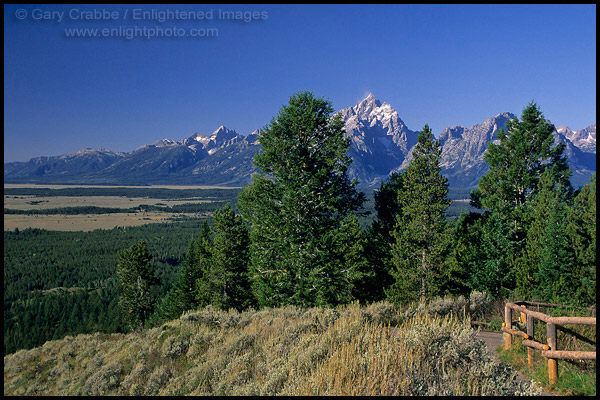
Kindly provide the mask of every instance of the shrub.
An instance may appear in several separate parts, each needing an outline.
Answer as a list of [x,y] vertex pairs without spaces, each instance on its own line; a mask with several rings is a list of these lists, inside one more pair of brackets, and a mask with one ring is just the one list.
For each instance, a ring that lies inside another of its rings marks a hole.
[[432,313],[443,316],[450,314],[457,316],[465,316],[467,309],[467,303],[466,299],[462,296],[455,298],[448,296],[446,296],[443,298],[438,297],[431,300],[427,306],[427,310]]
[[495,364],[485,345],[475,337],[476,333],[463,318],[466,299],[448,297],[398,310],[387,301],[362,307],[357,303],[332,309],[288,307],[244,312],[215,310],[210,307],[185,314],[178,320],[166,323],[160,327],[126,335],[82,335],[70,340],[48,343],[43,352],[40,348],[5,356],[5,394],[82,395],[343,395],[508,395],[537,393],[535,386],[514,382],[514,373],[510,368]]
[[80,395],[90,395],[95,396],[108,394],[119,386],[119,381],[122,370],[121,364],[117,362],[113,362],[100,368],[97,372],[91,375],[86,381],[81,391]]
[[472,291],[469,297],[469,311],[473,319],[480,319],[486,317],[492,309],[493,303],[493,299],[487,292]]
[[189,345],[189,339],[182,335],[174,335],[168,337],[165,341],[162,347],[162,355],[169,358],[174,359],[187,352]]
[[139,396],[143,395],[146,381],[146,376],[148,373],[148,368],[143,364],[138,364],[125,378],[121,383],[121,392],[127,395],[135,396]]
[[159,365],[152,373],[149,378],[146,387],[144,391],[144,395],[154,395],[158,393],[161,388],[165,385],[165,383],[171,379],[172,375],[171,369],[164,365]]

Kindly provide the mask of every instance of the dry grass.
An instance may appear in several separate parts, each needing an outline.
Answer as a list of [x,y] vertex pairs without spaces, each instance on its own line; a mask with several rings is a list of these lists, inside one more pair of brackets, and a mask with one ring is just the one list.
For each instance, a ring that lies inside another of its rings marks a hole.
[[[206,217],[209,213],[171,213],[154,211],[149,212],[67,215],[36,215],[12,214],[4,215],[4,230],[35,228],[63,231],[90,231],[96,229],[110,229],[120,226],[137,226],[152,223],[168,222],[180,216],[191,218]],[[167,199],[147,197],[129,198],[125,196],[44,196],[22,195],[4,195],[4,207],[9,209],[26,210],[39,210],[56,208],[93,206],[98,207],[121,208],[125,209],[145,205],[174,206],[187,203],[208,203],[215,200],[201,198]],[[4,188],[40,188],[61,189],[78,187],[82,188],[141,188],[138,186],[69,185],[4,184]],[[239,189],[238,187],[202,186],[152,185],[141,187],[142,188],[187,189]]]
[[17,228],[21,230],[28,228],[36,228],[60,231],[89,231],[97,229],[111,229],[116,227],[137,226],[152,223],[163,223],[172,221],[173,218],[184,216],[191,218],[201,218],[211,214],[205,213],[177,213],[155,212],[138,212],[134,213],[85,214],[67,215],[40,215],[4,214],[4,230],[13,230]]
[[176,189],[239,189],[240,187],[209,185],[159,185],[137,186],[115,185],[63,185],[41,184],[11,184],[5,183],[4,188],[45,188],[54,189],[77,188],[153,188]]
[[145,197],[128,198],[125,196],[50,196],[18,195],[4,195],[4,207],[8,209],[29,210],[39,210],[55,208],[72,207],[89,207],[94,206],[98,207],[119,208],[127,208],[136,207],[140,205],[152,205],[171,206],[188,203],[208,203],[214,200],[186,198],[186,199],[175,200]]
[[537,389],[517,383],[510,367],[495,364],[483,342],[477,340],[468,322],[451,313],[444,316],[428,312],[427,307],[419,306],[397,311],[391,304],[383,302],[364,307],[357,304],[331,309],[289,307],[274,309],[223,312],[210,307],[185,314],[179,319],[155,328],[125,335],[81,335],[47,343],[41,348],[20,351],[4,357],[4,395],[360,395],[497,395],[538,394]]

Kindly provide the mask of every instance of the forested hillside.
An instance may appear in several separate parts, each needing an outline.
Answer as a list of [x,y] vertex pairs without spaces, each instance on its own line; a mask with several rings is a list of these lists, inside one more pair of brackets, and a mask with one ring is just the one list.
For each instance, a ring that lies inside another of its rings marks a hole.
[[555,147],[552,134],[554,127],[546,121],[534,103],[524,107],[522,117],[509,121],[506,132],[499,131],[499,144],[490,144],[485,157],[491,168],[471,196],[471,205],[479,209],[449,221],[446,214],[449,205],[447,180],[440,170],[441,148],[426,125],[420,133],[411,162],[406,171],[391,175],[374,194],[374,220],[365,230],[357,223],[366,197],[346,175],[350,161],[346,154],[349,143],[344,137],[340,115],[331,116],[331,104],[308,93],[298,93],[290,101],[261,133],[263,151],[254,158],[260,172],[253,176],[253,182],[243,189],[238,200],[239,216],[227,208],[220,210],[227,218],[213,228],[204,227],[198,240],[191,243],[173,288],[158,305],[152,322],[160,322],[175,318],[186,310],[212,305],[223,308],[298,306],[333,306],[357,300],[365,303],[387,299],[399,305],[440,295],[467,295],[473,291],[485,292],[497,299],[512,297],[574,305],[594,305],[596,292],[595,245],[595,175],[582,190],[574,190],[569,183],[570,173],[562,144]]
[[189,241],[198,234],[199,221],[170,224],[157,224],[107,230],[96,230],[89,232],[66,232],[31,229],[4,232],[4,354],[10,353],[21,348],[29,348],[43,344],[47,340],[62,338],[66,334],[102,332],[123,332],[125,328],[117,306],[120,289],[115,274],[117,251],[141,239],[145,239],[154,256],[158,276],[162,283],[156,294],[160,297],[171,286],[178,265],[182,262]]
[[[471,208],[456,218],[448,218],[449,198],[448,182],[440,169],[441,147],[426,124],[420,132],[407,170],[392,174],[373,194],[373,214],[368,220],[364,214],[367,197],[347,175],[351,161],[340,115],[334,115],[330,102],[303,91],[293,96],[259,135],[262,149],[253,160],[258,169],[250,184],[242,189],[236,203],[214,209],[213,218],[170,224],[82,232],[5,231],[5,354],[68,335],[93,332],[150,334],[164,348],[165,339],[153,328],[178,330],[176,320],[184,314],[198,309],[259,313],[275,308],[331,309],[357,302],[366,305],[386,301],[398,308],[440,296],[468,297],[477,291],[493,299],[515,298],[582,306],[596,305],[596,187],[595,174],[585,187],[574,191],[569,182],[570,173],[562,144],[554,145],[553,127],[532,102],[498,134],[499,142],[490,144],[484,158],[491,168],[470,196]],[[193,348],[203,354],[208,342],[191,343],[181,330],[170,337],[166,356],[179,360],[167,370],[156,370],[158,384],[186,374],[189,360],[178,356]],[[115,385],[130,372],[129,392],[147,373],[146,366],[134,367],[129,356],[105,368],[116,368],[106,393],[120,393]],[[215,377],[203,375],[189,393],[235,393],[206,386]],[[112,341],[130,340],[119,336],[103,336],[101,347]],[[154,349],[148,353],[153,369],[160,358]],[[254,379],[272,372],[246,371]],[[246,388],[241,392],[254,394],[263,390]]]

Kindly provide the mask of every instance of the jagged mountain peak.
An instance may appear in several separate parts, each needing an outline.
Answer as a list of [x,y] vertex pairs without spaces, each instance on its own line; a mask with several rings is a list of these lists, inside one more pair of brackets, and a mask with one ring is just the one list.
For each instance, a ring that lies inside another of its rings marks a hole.
[[381,102],[375,98],[375,96],[370,92],[369,95],[355,106],[353,107],[357,114],[366,114],[370,113],[373,109],[381,106]]
[[[398,112],[388,103],[377,100],[373,94],[369,93],[367,97],[354,106],[348,107],[340,111],[346,124],[346,131],[349,136],[354,136],[365,128],[372,128],[369,133],[376,136],[401,135],[405,129],[405,124],[399,117]],[[407,140],[406,136],[403,140]]]
[[[196,133],[182,140],[163,139],[128,153],[116,153],[103,149],[87,149],[67,155],[51,157],[38,157],[26,162],[5,163],[5,183],[33,182],[56,183],[115,183],[130,182],[134,183],[225,184],[243,185],[247,183],[255,170],[252,164],[252,156],[260,151],[260,135],[258,130],[244,136],[222,125],[209,135]],[[412,156],[410,152],[417,142],[418,132],[409,130],[390,104],[378,100],[372,92],[367,97],[356,104],[341,110],[346,134],[350,139],[349,155],[353,161],[348,170],[351,178],[357,178],[361,185],[375,186],[386,180],[391,172],[405,169]],[[441,172],[448,177],[451,187],[473,187],[487,170],[483,155],[490,141],[497,141],[497,131],[516,116],[505,111],[470,127],[462,126],[446,127],[437,138],[442,146]],[[578,131],[573,131],[567,127],[557,127],[556,136],[567,143],[567,156],[579,183],[587,183],[591,171],[595,171],[595,150],[596,128],[595,124]]]
[[447,127],[443,129],[438,138],[439,142],[443,145],[448,141],[465,138],[470,135],[471,136],[475,135],[480,136],[483,131],[488,132],[488,135],[483,138],[488,141],[496,139],[495,134],[499,129],[504,127],[507,121],[515,118],[514,114],[507,112],[503,112],[487,119],[480,124],[476,124],[468,128],[462,125],[458,126]]
[[377,184],[388,176],[391,170],[401,164],[409,150],[416,143],[418,133],[409,130],[389,103],[377,100],[373,94],[369,93],[367,97],[353,106],[340,110],[345,123],[346,135],[351,139],[350,154],[355,161],[350,167],[349,172],[351,177],[356,178],[361,182],[369,184]]
[[193,141],[198,142],[205,146],[212,142],[213,145],[219,146],[225,142],[234,139],[240,135],[234,130],[227,129],[224,125],[220,125],[211,135],[207,135],[199,133],[194,134],[190,139]]
[[150,144],[145,144],[141,146],[134,150],[135,151],[146,150],[149,148],[161,148],[166,147],[175,146],[180,144],[180,142],[168,138],[164,138],[156,141]]
[[193,136],[200,138],[205,137],[207,138],[219,136],[225,134],[229,134],[232,132],[236,133],[235,132],[235,131],[229,129],[223,125],[221,125],[209,135],[200,133],[199,132],[194,134]]
[[211,137],[215,137],[215,138],[219,137],[223,137],[225,136],[230,137],[233,135],[237,135],[237,133],[235,130],[231,130],[227,128],[223,125],[222,124],[219,128],[212,133]]
[[259,139],[260,131],[257,129],[256,129],[245,137],[244,139],[247,143],[252,144],[259,144],[258,137]]
[[[487,165],[482,158],[490,141],[497,141],[497,132],[504,127],[509,120],[515,117],[513,113],[503,112],[485,120],[481,123],[475,124],[469,128],[465,126],[454,126],[444,128],[437,139],[442,147],[442,152],[440,162],[443,172],[449,179],[451,186],[467,187],[476,185],[479,178],[487,169]],[[397,171],[406,169],[412,158],[413,147]]]
[[158,147],[164,147],[177,145],[180,143],[172,139],[165,138],[157,141],[152,144],[153,146]]
[[236,140],[242,137],[235,130],[231,130],[222,125],[215,131],[214,131],[210,137],[211,143],[213,141],[216,146],[220,146],[232,140]]
[[558,126],[560,127],[556,127],[556,131],[561,134],[565,135],[567,137],[573,135],[574,131],[572,131],[569,127],[565,126]]
[[581,149],[582,151],[595,154],[596,150],[596,124],[593,124],[585,128],[575,131],[566,126],[560,126],[556,128],[557,132],[565,137],[570,141],[577,147]]
[[398,114],[389,103],[379,101],[371,92],[367,97],[354,106],[342,110],[342,113],[345,120],[351,119],[354,116],[356,120],[367,121],[370,126],[380,122],[384,124],[389,123],[394,118],[399,119]]

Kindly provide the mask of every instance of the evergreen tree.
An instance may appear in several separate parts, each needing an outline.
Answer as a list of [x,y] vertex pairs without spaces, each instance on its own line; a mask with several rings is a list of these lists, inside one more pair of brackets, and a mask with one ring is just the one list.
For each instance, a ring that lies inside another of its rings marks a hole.
[[[261,152],[254,156],[254,163],[259,172],[253,176],[253,182],[240,193],[239,208],[250,229],[250,266],[253,289],[260,306],[277,306],[292,304],[303,306],[330,305],[343,300],[329,290],[333,281],[338,285],[341,274],[333,260],[340,253],[337,249],[343,243],[335,243],[336,234],[349,214],[359,209],[364,200],[364,194],[355,191],[356,182],[349,179],[347,172],[351,160],[347,154],[350,140],[344,136],[344,125],[340,113],[332,117],[333,108],[329,101],[314,97],[312,93],[302,92],[291,97],[289,102],[260,134]],[[353,271],[357,269],[356,264],[343,267]],[[346,290],[342,290],[339,295],[345,298]]]
[[196,297],[196,285],[198,280],[202,280],[205,274],[203,270],[204,260],[199,254],[200,242],[209,235],[210,229],[205,219],[201,227],[199,239],[191,241],[188,247],[185,260],[177,276],[176,281],[172,289],[173,298],[179,315],[185,311],[198,308],[199,302]]
[[590,178],[590,183],[584,186],[575,197],[568,218],[567,234],[571,239],[571,244],[574,251],[578,267],[576,273],[578,282],[576,296],[582,304],[587,305],[596,304],[596,173]]
[[319,292],[319,304],[346,304],[356,299],[363,301],[368,300],[362,289],[361,283],[368,279],[372,279],[374,275],[366,258],[365,253],[366,239],[360,227],[356,214],[351,213],[343,220],[339,229],[330,231],[325,241],[332,250],[328,260],[323,260],[324,263],[328,263],[327,275],[324,288]]
[[376,218],[373,222],[372,229],[374,236],[387,237],[394,228],[398,215],[401,210],[397,195],[405,189],[403,184],[404,172],[392,172],[386,181],[382,183],[379,190],[374,193],[374,206],[376,213]]
[[173,298],[173,291],[169,290],[164,297],[156,307],[155,310],[148,320],[148,326],[153,327],[159,326],[165,322],[179,318],[181,315],[181,309],[177,305]]
[[130,328],[136,329],[143,326],[152,313],[154,305],[154,301],[150,287],[159,283],[156,277],[154,265],[152,263],[152,255],[150,254],[144,241],[133,244],[129,249],[123,250],[117,253],[117,276],[121,285],[122,293],[119,299],[119,305],[123,314],[124,319]]
[[473,264],[479,262],[478,249],[473,243],[478,243],[480,236],[479,228],[481,224],[481,214],[474,212],[462,212],[460,216],[455,220],[453,224],[448,226],[448,238],[447,255],[444,261],[444,280],[440,279],[440,286],[442,294],[457,295],[468,295],[471,291],[470,286]]
[[[573,194],[569,179],[571,172],[567,164],[567,159],[564,153],[565,145],[561,143],[556,144],[553,133],[555,127],[544,118],[540,110],[533,102],[523,109],[521,120],[516,118],[506,123],[507,134],[502,129],[498,133],[499,144],[490,142],[484,157],[489,166],[489,170],[479,181],[478,189],[471,193],[471,205],[489,209],[492,213],[492,221],[509,223],[507,237],[504,228],[488,234],[493,235],[503,231],[501,240],[508,238],[510,243],[500,248],[502,253],[495,255],[496,259],[485,260],[486,263],[496,264],[499,260],[501,266],[507,270],[499,272],[497,276],[510,277],[515,286],[520,284],[520,295],[527,297],[523,290],[532,284],[532,271],[523,263],[526,258],[525,251],[529,225],[535,212],[532,206],[540,190],[540,177],[545,173],[549,185],[556,186],[562,190],[564,198],[568,198]],[[516,277],[525,279],[522,283]]]
[[576,294],[578,286],[574,251],[570,245],[566,230],[566,210],[563,203],[555,202],[551,207],[549,218],[546,222],[546,229],[541,232],[541,236],[537,238],[542,246],[539,255],[539,263],[534,273],[534,277],[536,284],[531,291],[531,296],[540,300],[563,304],[580,304]]
[[560,185],[554,183],[550,171],[546,169],[540,178],[537,196],[531,201],[530,214],[525,250],[519,260],[517,272],[517,294],[525,299],[532,296],[540,300],[562,302],[566,300],[573,299],[574,289],[576,285],[574,281],[575,255],[566,231],[567,225],[568,200],[566,191]]
[[226,310],[233,308],[240,310],[247,308],[254,303],[248,277],[249,247],[249,237],[247,229],[240,217],[236,215],[227,204],[225,207],[215,212],[215,222],[212,255],[212,260],[209,271],[207,281],[210,287],[211,302],[215,307]]
[[540,176],[548,169],[553,183],[559,184],[566,190],[571,190],[569,179],[571,172],[567,164],[567,159],[564,153],[565,145],[561,143],[555,145],[554,126],[544,118],[540,110],[533,102],[523,109],[521,122],[516,118],[507,122],[506,133],[501,129],[498,133],[499,144],[490,142],[483,158],[489,164],[489,171],[480,179],[477,190],[472,193],[472,204],[477,207],[483,207],[502,214],[512,220],[512,235],[515,242],[523,241],[527,231],[525,224],[528,202],[537,195]]
[[213,243],[211,237],[211,230],[205,219],[202,226],[199,237],[195,243],[191,247],[188,253],[188,259],[191,265],[193,265],[197,272],[195,286],[195,302],[196,308],[201,308],[211,304],[210,270],[212,265],[212,249]]
[[391,234],[400,210],[398,199],[399,192],[403,190],[403,181],[404,173],[393,172],[374,194],[374,205],[376,216],[368,232],[368,240],[365,245],[366,257],[369,265],[372,269],[372,276],[364,277],[358,284],[360,288],[361,299],[371,302],[379,301],[385,299],[385,289],[394,281],[391,274],[392,266],[391,254],[392,238]]
[[210,298],[202,291],[203,295],[199,295],[199,284],[205,284],[208,274],[208,270],[210,263],[210,228],[205,219],[200,229],[200,235],[198,239],[191,240],[189,244],[185,259],[177,273],[173,287],[169,290],[156,310],[150,319],[150,326],[157,326],[163,323],[180,317],[185,311],[198,309],[209,304]]
[[457,294],[472,291],[485,292],[496,298],[505,298],[509,296],[514,288],[514,271],[508,267],[514,264],[514,242],[510,240],[511,222],[499,214],[487,211],[481,214],[474,212],[461,214],[454,227],[449,248],[451,249],[444,266],[450,270],[453,281],[457,286]]
[[166,321],[172,320],[180,317],[183,312],[200,308],[208,304],[210,299],[206,296],[200,296],[198,285],[205,283],[208,278],[208,270],[210,263],[210,229],[206,220],[204,220],[201,227],[199,238],[195,240],[191,240],[189,244],[185,259],[180,268],[175,278],[175,282],[173,286],[165,296],[151,319],[151,325],[156,326]]
[[394,267],[392,274],[395,280],[386,292],[389,299],[397,303],[404,303],[423,298],[428,298],[439,293],[440,289],[437,279],[445,272],[441,269],[447,237],[445,213],[450,203],[447,198],[448,188],[447,178],[442,176],[439,164],[442,149],[438,141],[434,140],[431,130],[426,124],[423,131],[419,133],[418,142],[413,151],[413,158],[406,170],[403,180],[403,190],[398,192],[398,201],[400,208],[392,235],[394,239],[391,253]]

